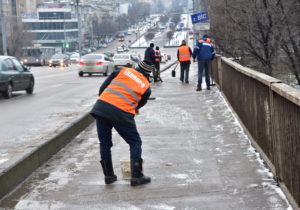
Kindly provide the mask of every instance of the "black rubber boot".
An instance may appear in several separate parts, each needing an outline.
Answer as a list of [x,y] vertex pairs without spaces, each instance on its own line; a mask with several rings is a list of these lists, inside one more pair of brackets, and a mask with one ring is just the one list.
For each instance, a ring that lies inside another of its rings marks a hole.
[[112,160],[101,160],[100,162],[102,166],[103,171],[105,178],[105,184],[110,184],[116,181],[117,180],[117,176],[114,173],[112,162]]
[[201,85],[198,84],[196,91],[201,91],[202,89]]
[[131,186],[136,186],[149,183],[151,182],[151,178],[144,175],[142,171],[143,171],[142,164],[143,164],[143,160],[140,158],[138,159],[131,159],[131,177],[132,175],[131,182]]

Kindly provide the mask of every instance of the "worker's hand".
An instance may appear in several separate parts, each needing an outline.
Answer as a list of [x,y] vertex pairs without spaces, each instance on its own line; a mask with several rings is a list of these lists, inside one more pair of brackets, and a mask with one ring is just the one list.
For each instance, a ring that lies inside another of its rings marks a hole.
[[139,115],[139,111],[140,110],[136,109],[136,115]]
[[196,62],[196,59],[193,59],[193,62]]

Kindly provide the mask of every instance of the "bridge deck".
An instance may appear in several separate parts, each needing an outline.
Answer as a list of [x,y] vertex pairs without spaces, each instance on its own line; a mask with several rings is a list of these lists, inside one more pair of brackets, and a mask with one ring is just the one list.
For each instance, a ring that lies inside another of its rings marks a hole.
[[136,118],[137,125],[143,141],[144,173],[152,177],[152,182],[144,186],[132,188],[127,180],[123,180],[120,165],[120,159],[129,157],[128,146],[114,131],[113,136],[114,146],[112,150],[115,170],[119,181],[109,186],[104,185],[102,170],[100,170],[98,141],[95,124],[85,131],[50,161],[37,171],[16,193],[4,200],[1,206],[19,209],[148,209],[281,209],[287,209],[289,205],[273,179],[271,174],[250,144],[247,137],[215,85],[209,92],[204,83],[202,92],[196,92],[197,72],[197,64],[192,64],[190,74],[190,84],[180,84],[178,68],[176,78],[172,78],[169,70],[161,74],[164,83],[152,84],[152,96],[157,99],[149,101]]

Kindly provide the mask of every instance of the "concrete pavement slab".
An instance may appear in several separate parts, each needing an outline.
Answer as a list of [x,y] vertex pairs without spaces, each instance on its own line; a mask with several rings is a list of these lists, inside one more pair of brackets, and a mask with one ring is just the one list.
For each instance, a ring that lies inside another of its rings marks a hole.
[[73,141],[42,167],[38,170],[13,194],[1,202],[1,207],[9,209],[132,209],[203,209],[207,210],[226,209],[291,209],[281,190],[276,184],[272,175],[251,145],[247,136],[229,108],[218,89],[214,87],[210,90],[195,91],[197,78],[196,63],[191,66],[190,84],[181,84],[178,77],[172,79],[170,71],[166,71],[162,75],[164,83],[152,84],[155,100],[149,101],[136,118],[137,125],[143,141],[144,173],[152,177],[152,183],[137,187],[131,187],[128,180],[123,180],[120,165],[120,159],[129,157],[128,146],[115,131],[113,135],[113,162],[118,181],[108,186],[104,184],[103,176],[99,161],[99,145],[95,125],[90,126]]

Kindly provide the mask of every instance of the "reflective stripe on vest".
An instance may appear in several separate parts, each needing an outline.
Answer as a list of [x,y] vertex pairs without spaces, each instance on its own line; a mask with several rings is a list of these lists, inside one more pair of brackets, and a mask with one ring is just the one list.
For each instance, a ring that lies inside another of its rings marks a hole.
[[126,68],[124,67],[116,77],[112,81],[99,97],[98,99],[106,102],[124,111],[129,113],[136,114],[136,108],[144,93],[149,88],[150,84],[145,76],[144,76],[139,72],[131,68]]
[[190,61],[191,59],[191,55],[189,49],[189,47],[187,46],[182,46],[178,48],[179,52],[179,60],[180,62],[185,61]]
[[155,60],[156,62],[160,62],[160,51],[159,50],[155,50]]

